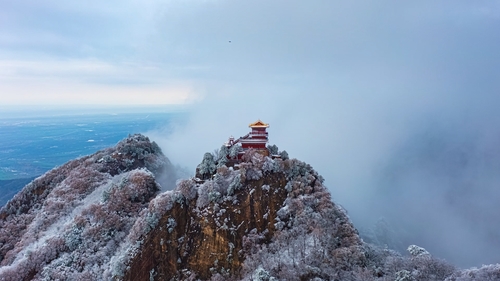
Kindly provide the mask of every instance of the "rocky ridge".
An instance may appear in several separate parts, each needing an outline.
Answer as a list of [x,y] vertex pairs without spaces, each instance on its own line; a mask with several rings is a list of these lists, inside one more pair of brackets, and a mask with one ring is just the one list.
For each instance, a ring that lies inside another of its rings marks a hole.
[[[355,229],[342,209],[333,204],[320,176],[308,165],[295,159],[285,160],[274,160],[256,153],[249,156],[250,161],[241,163],[238,170],[221,166],[211,179],[199,184],[193,179],[181,181],[178,185],[177,189],[160,195],[150,203],[149,212],[155,219],[152,229],[141,238],[142,244],[138,247],[136,255],[127,263],[130,269],[123,274],[124,280],[144,280],[151,275],[160,280],[175,278],[175,280],[220,278],[224,280],[232,279],[237,280],[246,278],[257,270],[265,270],[259,264],[271,264],[264,255],[264,244],[269,255],[275,254],[280,256],[272,266],[297,270],[315,259],[328,259],[335,256],[353,260],[353,263],[362,263],[361,251],[362,243]],[[303,268],[301,280],[323,276],[320,268]],[[354,261],[356,257],[361,257],[359,261]],[[278,268],[268,268],[272,272]],[[281,269],[281,273],[289,272]]]
[[[102,276],[110,276],[112,270],[108,265],[111,259],[143,210],[160,189],[156,175],[173,174],[172,166],[156,144],[143,135],[134,135],[120,142],[114,147],[69,162],[48,172],[27,185],[6,204],[0,211],[0,280],[102,280]],[[169,180],[162,177],[162,181],[165,185],[174,184],[175,178]]]
[[498,274],[498,267],[492,266],[458,272],[453,266],[434,258],[422,248],[412,245],[409,258],[363,242],[343,209],[332,201],[320,175],[309,165],[296,159],[273,159],[249,150],[236,168],[220,165],[202,180],[194,178],[182,180],[171,190],[162,192],[166,186],[173,186],[175,174],[170,163],[155,143],[141,135],[134,135],[120,142],[116,146],[70,162],[49,172],[30,183],[0,210],[0,280],[351,280],[489,280]]

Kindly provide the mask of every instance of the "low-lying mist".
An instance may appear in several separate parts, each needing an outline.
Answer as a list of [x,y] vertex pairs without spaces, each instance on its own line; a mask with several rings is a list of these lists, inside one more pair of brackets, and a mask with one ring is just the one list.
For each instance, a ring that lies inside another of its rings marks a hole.
[[310,164],[323,175],[335,201],[344,206],[365,239],[403,252],[412,243],[428,249],[434,256],[445,259],[459,266],[468,267],[499,262],[500,226],[496,224],[500,194],[497,188],[500,184],[500,130],[497,126],[500,116],[489,106],[478,108],[471,104],[449,104],[449,98],[434,99],[435,103],[427,104],[409,96],[402,98],[388,96],[375,99],[363,99],[346,95],[328,96],[319,93],[303,95],[296,92],[283,99],[266,99],[264,94],[242,93],[243,97],[253,97],[245,101],[233,96],[216,96],[192,107],[188,122],[169,132],[161,130],[147,133],[163,150],[175,165],[186,167],[192,174],[205,153],[218,148],[232,135],[237,138],[249,132],[248,124],[259,118],[270,125],[269,132],[270,144],[275,144],[290,155]]
[[497,203],[500,199],[500,146],[500,129],[496,125],[498,120],[490,119],[471,124],[461,122],[442,124],[439,120],[415,131],[406,141],[398,145],[392,153],[388,154],[373,182],[373,199],[369,203],[374,215],[383,216],[392,225],[394,234],[404,246],[413,243],[423,245],[432,253],[461,266],[478,266],[482,264],[496,263],[500,261],[500,254],[497,250],[500,246],[500,225],[496,223],[499,209]]
[[[189,18],[203,34],[193,32],[185,42],[183,28],[175,39],[187,44],[181,46],[200,46],[200,56],[193,57],[193,63],[204,66],[188,77],[201,100],[190,107],[190,121],[173,132],[157,132],[149,135],[156,140],[173,163],[189,167],[192,173],[204,154],[220,147],[229,136],[240,137],[249,131],[248,124],[259,119],[269,124],[269,141],[294,157],[310,164],[324,177],[334,200],[344,206],[355,224],[367,238],[402,251],[411,243],[426,248],[433,254],[461,266],[479,266],[484,263],[499,263],[500,255],[497,251],[500,231],[496,225],[499,177],[498,172],[500,133],[499,90],[500,38],[498,28],[500,10],[497,4],[465,1],[443,2],[430,1],[406,3],[400,2],[366,3],[326,1],[296,5],[265,1],[259,4],[207,5],[202,13],[189,13]],[[169,26],[176,22],[176,17],[169,17]],[[187,19],[183,17],[178,26],[183,26]],[[373,233],[378,235],[377,241],[373,240]]]

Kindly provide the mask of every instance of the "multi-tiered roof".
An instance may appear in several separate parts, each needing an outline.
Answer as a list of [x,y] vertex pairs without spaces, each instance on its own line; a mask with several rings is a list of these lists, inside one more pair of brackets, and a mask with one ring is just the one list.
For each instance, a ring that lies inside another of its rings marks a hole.
[[237,158],[241,159],[241,155],[243,155],[246,150],[250,149],[254,149],[268,156],[268,152],[266,146],[268,142],[268,133],[266,130],[269,126],[269,124],[265,123],[260,120],[255,122],[248,125],[252,129],[251,132],[235,140],[231,137],[226,145],[229,148],[236,144],[240,143],[242,150]]

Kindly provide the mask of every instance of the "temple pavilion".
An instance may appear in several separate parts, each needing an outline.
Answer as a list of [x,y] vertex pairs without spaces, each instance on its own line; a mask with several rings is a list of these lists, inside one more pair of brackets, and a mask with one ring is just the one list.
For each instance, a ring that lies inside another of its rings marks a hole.
[[227,147],[230,148],[238,143],[241,143],[242,150],[238,156],[239,160],[246,150],[250,149],[254,149],[258,152],[264,155],[268,156],[269,154],[268,149],[267,151],[266,145],[268,142],[268,133],[265,129],[269,128],[269,124],[265,123],[258,119],[256,122],[249,124],[249,128],[250,127],[252,131],[236,140],[231,136],[226,144]]

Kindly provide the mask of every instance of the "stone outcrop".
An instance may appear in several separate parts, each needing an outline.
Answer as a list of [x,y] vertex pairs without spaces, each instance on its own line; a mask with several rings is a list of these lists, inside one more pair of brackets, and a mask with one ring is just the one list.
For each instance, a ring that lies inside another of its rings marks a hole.
[[[243,238],[251,231],[265,234],[264,242],[270,240],[275,232],[275,223],[278,211],[284,204],[288,194],[285,189],[286,181],[284,174],[276,173],[257,180],[246,181],[243,188],[239,190],[228,200],[210,205],[202,210],[197,208],[195,199],[185,203],[175,203],[172,209],[161,217],[157,226],[144,238],[144,242],[139,254],[133,259],[124,280],[145,280],[150,277],[150,272],[154,272],[155,280],[163,280],[175,277],[181,280],[186,278],[193,274],[203,280],[209,279],[216,272],[238,273],[245,258],[243,244]],[[261,187],[270,186],[265,190]],[[175,227],[170,223],[175,221]]]
[[[251,256],[267,245],[280,246],[282,242],[301,247],[308,255],[294,251],[290,258],[290,263],[296,264],[295,255],[300,256],[305,265],[310,260],[314,260],[313,253],[326,260],[330,257],[349,258],[352,264],[363,266],[362,243],[357,232],[342,209],[337,206],[331,201],[329,193],[321,183],[322,179],[305,163],[295,160],[274,160],[255,153],[252,161],[240,164],[238,171],[231,168],[219,168],[212,178],[202,183],[191,180],[183,181],[169,196],[171,202],[166,212],[159,212],[150,204],[150,213],[158,215],[158,221],[149,231],[137,239],[143,242],[139,248],[134,250],[135,255],[128,261],[126,273],[117,279],[130,280],[145,280],[149,278],[156,280],[174,280],[197,279],[206,280],[219,277],[225,280],[238,280],[256,270],[249,260],[256,260],[260,258]],[[304,278],[311,278],[322,274],[304,272]],[[208,203],[202,198],[208,193]],[[284,266],[289,261],[283,261]]]
[[309,165],[296,159],[269,158],[249,149],[234,168],[223,165],[209,169],[205,178],[180,180],[172,190],[162,191],[165,185],[173,185],[175,178],[172,166],[156,144],[142,135],[133,135],[113,147],[69,162],[36,179],[29,184],[0,210],[0,280],[270,280],[393,280],[408,273],[419,280],[443,280],[454,272],[454,268],[428,255],[405,258],[391,251],[377,248],[363,242],[343,209],[332,201],[320,175]]

